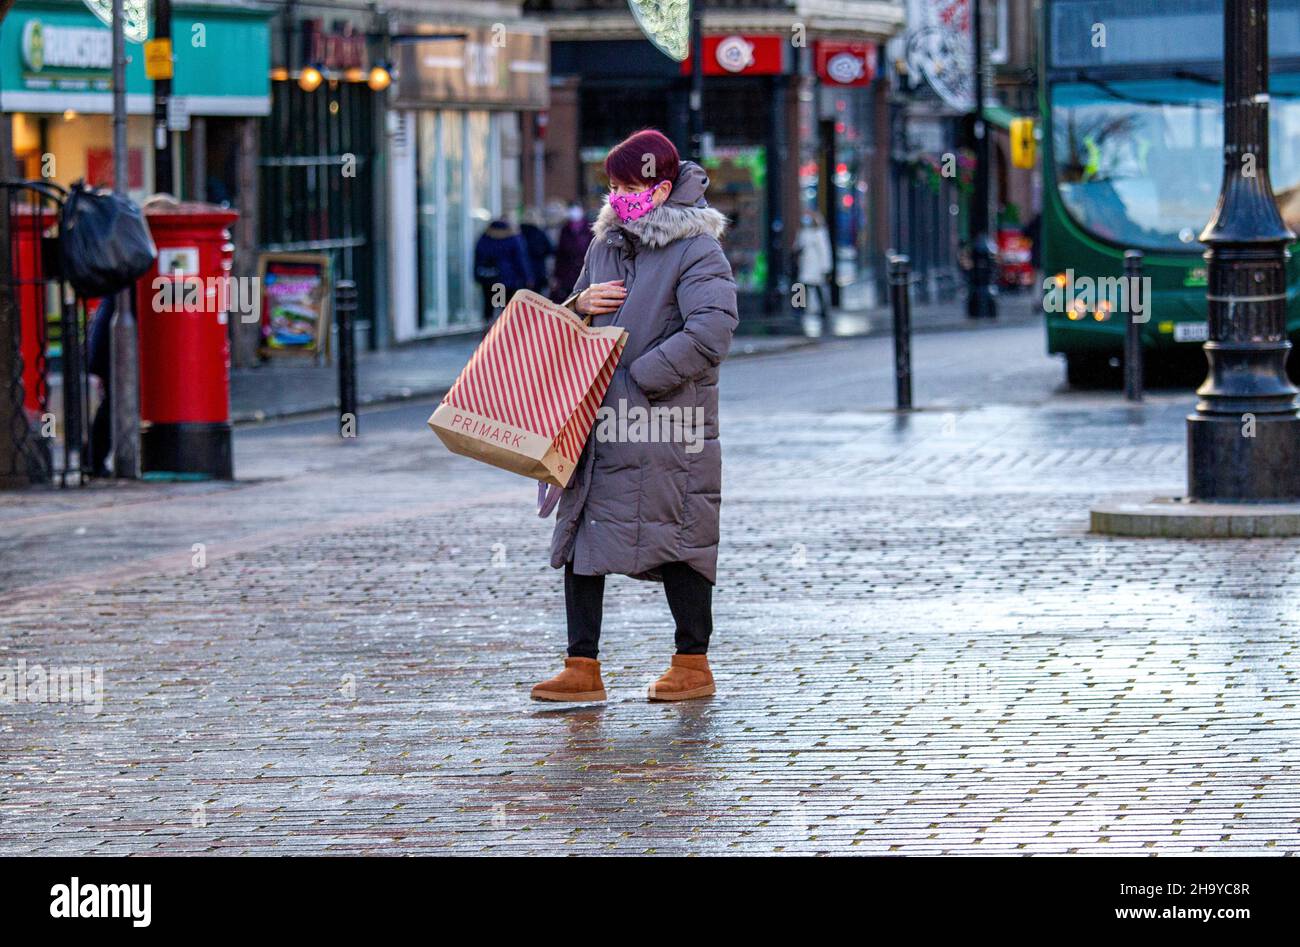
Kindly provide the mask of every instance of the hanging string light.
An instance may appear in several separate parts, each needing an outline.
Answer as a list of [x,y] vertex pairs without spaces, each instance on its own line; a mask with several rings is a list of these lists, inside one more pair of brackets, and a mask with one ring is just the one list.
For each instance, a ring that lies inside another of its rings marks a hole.
[[[124,31],[127,41],[143,43],[149,36],[148,0],[124,0]],[[83,0],[87,8],[102,22],[111,28],[113,21],[113,0]]]
[[379,92],[387,88],[391,84],[392,78],[391,72],[386,62],[381,61],[370,70],[367,80],[367,84],[372,91]]
[[691,10],[691,0],[627,0],[639,28],[654,45],[669,57],[679,62],[684,61],[689,53],[689,45]]
[[300,73],[298,79],[298,84],[301,89],[306,92],[312,92],[321,85],[324,77],[320,69],[314,65],[307,65]]

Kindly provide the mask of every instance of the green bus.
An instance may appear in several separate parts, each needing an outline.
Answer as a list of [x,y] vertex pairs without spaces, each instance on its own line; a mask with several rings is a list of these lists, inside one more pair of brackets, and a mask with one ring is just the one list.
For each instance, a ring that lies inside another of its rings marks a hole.
[[[1222,174],[1223,0],[1041,0],[1041,59],[1039,97],[1042,127],[1043,206],[1040,230],[1048,352],[1065,355],[1070,384],[1093,384],[1118,373],[1127,317],[1104,302],[1053,294],[1048,287],[1087,286],[1122,275],[1125,249],[1142,250],[1150,291],[1141,332],[1147,361],[1157,366],[1194,362],[1203,371],[1199,348],[1207,333],[1205,246],[1197,241],[1217,202]],[[1300,235],[1300,0],[1270,0],[1270,175],[1285,221]],[[1289,260],[1288,332],[1293,343],[1300,343],[1300,257]],[[1300,355],[1290,359],[1291,371],[1300,375]]]

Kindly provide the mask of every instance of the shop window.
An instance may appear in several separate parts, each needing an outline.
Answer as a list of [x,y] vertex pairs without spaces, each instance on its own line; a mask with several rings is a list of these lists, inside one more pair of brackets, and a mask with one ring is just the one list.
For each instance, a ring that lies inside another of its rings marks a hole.
[[703,162],[710,178],[708,197],[710,205],[725,214],[730,222],[727,238],[722,242],[739,290],[758,292],[767,287],[768,265],[765,237],[767,231],[766,196],[767,154],[763,146],[723,146],[715,147],[712,156]]
[[641,128],[653,127],[669,133],[670,127],[669,104],[665,87],[659,83],[649,86],[624,83],[611,84],[589,80],[580,90],[581,128],[581,147],[607,149]]
[[705,130],[712,134],[714,142],[721,145],[751,145],[761,141],[771,125],[771,90],[764,78],[731,79],[711,77],[705,84],[703,103],[703,122]]
[[424,333],[469,329],[480,323],[481,300],[472,274],[474,243],[494,218],[502,213],[501,146],[501,123],[508,116],[481,111],[421,111],[417,118],[417,219],[419,304],[417,314],[417,328]]

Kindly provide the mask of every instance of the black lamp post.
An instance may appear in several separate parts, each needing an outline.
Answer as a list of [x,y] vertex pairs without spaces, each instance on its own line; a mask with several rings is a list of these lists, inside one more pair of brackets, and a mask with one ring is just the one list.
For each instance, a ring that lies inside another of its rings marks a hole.
[[[172,159],[168,111],[172,90],[172,78],[154,79],[154,154],[155,192],[180,196],[173,180]],[[154,39],[167,41],[170,46],[172,19],[171,0],[154,0]]]
[[704,133],[702,109],[703,103],[703,0],[695,0],[691,8],[689,37],[691,61],[690,88],[688,103],[689,119],[689,148],[692,159],[702,163],[704,156]]
[[986,88],[986,52],[984,46],[983,6],[979,0],[974,0],[971,11],[973,23],[974,85],[975,105],[972,126],[975,138],[974,190],[970,215],[971,269],[966,312],[970,318],[996,318],[996,295],[993,283],[994,251],[990,234],[990,206],[991,141],[984,115]]
[[1191,499],[1210,501],[1300,501],[1300,412],[1285,367],[1291,345],[1285,333],[1287,244],[1296,239],[1279,214],[1269,177],[1267,0],[1225,0],[1224,172],[1218,205],[1200,240],[1207,245],[1209,334],[1204,347],[1209,367],[1194,414],[1188,417],[1188,489]]

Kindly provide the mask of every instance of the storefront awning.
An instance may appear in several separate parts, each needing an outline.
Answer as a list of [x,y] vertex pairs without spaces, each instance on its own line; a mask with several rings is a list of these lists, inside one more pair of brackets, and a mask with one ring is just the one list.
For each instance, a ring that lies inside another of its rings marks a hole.
[[[17,3],[0,24],[0,112],[59,113],[69,110],[92,114],[111,113],[111,32],[83,5],[50,1]],[[172,28],[175,65],[173,96],[177,113],[219,116],[269,115],[270,7],[242,6],[175,5]],[[127,71],[127,107],[130,114],[152,114],[152,83],[145,77],[143,51],[132,43]]]

